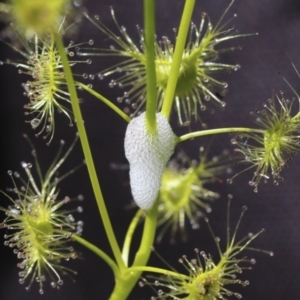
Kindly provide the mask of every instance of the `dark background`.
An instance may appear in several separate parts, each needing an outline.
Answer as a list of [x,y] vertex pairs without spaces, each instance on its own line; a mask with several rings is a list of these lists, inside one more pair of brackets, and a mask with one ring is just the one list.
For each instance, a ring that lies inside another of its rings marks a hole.
[[[225,63],[239,63],[243,68],[231,74],[221,74],[219,78],[229,83],[229,92],[224,100],[228,103],[226,109],[205,117],[210,128],[230,126],[253,126],[249,112],[262,106],[274,91],[283,90],[289,99],[294,96],[278,72],[288,79],[292,86],[300,93],[300,79],[292,68],[289,57],[300,70],[299,52],[300,48],[300,0],[236,0],[227,17],[238,14],[232,23],[242,33],[259,33],[259,35],[230,41],[227,45],[242,46],[243,50],[224,54],[221,61]],[[283,172],[284,182],[276,187],[271,184],[261,186],[257,195],[248,184],[253,172],[247,172],[237,177],[232,185],[218,184],[211,188],[221,193],[222,197],[212,205],[213,210],[210,216],[211,224],[215,233],[225,242],[227,193],[235,195],[231,211],[233,228],[244,204],[249,208],[240,227],[240,236],[265,228],[266,232],[253,243],[254,247],[274,251],[275,257],[260,253],[246,253],[251,257],[255,257],[257,262],[252,271],[245,271],[240,277],[251,282],[245,289],[235,285],[232,290],[242,292],[244,299],[265,299],[282,300],[300,299],[299,276],[299,226],[299,201],[300,157],[296,156],[288,169]],[[126,125],[123,120],[97,100],[82,93],[84,101],[81,106],[102,189],[118,240],[122,241],[134,211],[123,211],[131,199],[127,171],[110,170],[110,163],[126,164],[123,147],[123,141]],[[14,67],[5,65],[0,67],[1,143],[1,189],[13,186],[6,173],[8,169],[21,170],[20,161],[32,161],[28,144],[22,137],[22,133],[27,133],[35,144],[44,171],[55,155],[61,138],[70,144],[75,134],[75,128],[69,128],[67,119],[62,115],[57,115],[55,137],[50,146],[46,146],[42,138],[35,138],[30,126],[24,123],[25,118],[23,108],[27,100],[22,94],[21,82],[27,81],[26,77],[20,77]],[[61,291],[52,290],[46,282],[44,296],[38,295],[38,286],[34,285],[28,294],[18,282],[17,258],[8,247],[0,246],[0,300],[17,299],[108,299],[113,286],[113,277],[108,267],[92,253],[75,244],[84,258],[67,264],[79,272],[75,284],[66,277]],[[61,196],[85,195],[84,211],[80,218],[85,222],[83,236],[109,253],[109,248],[99,216],[86,170],[84,168],[61,183]],[[130,0],[116,1],[86,1],[85,5],[91,15],[98,14],[103,22],[112,30],[116,29],[110,14],[109,6],[113,5],[118,22],[127,27],[128,33],[137,41],[136,24],[142,24],[142,1]],[[191,232],[188,243],[178,242],[170,247],[167,238],[155,248],[175,268],[183,272],[178,263],[178,258],[184,254],[193,257],[195,247],[217,256],[216,247],[204,222],[200,230]],[[173,37],[172,28],[177,27],[184,2],[160,0],[157,4],[157,35]],[[199,24],[201,12],[207,11],[214,25],[228,4],[229,0],[197,0],[193,18],[194,23]],[[103,34],[87,21],[83,22],[74,41],[79,42],[93,39],[97,47],[107,47],[112,43]],[[95,80],[93,84],[96,90],[114,101],[123,91],[108,88],[109,79],[101,81]],[[98,72],[109,66],[106,58],[94,58],[91,66],[84,65],[78,69],[77,74]],[[214,138],[211,154],[220,154],[223,149],[230,149],[230,135]],[[79,143],[62,168],[66,171],[83,161]],[[209,140],[201,139],[182,145],[192,158],[197,158],[197,149]],[[149,299],[155,293],[149,288],[136,288],[129,299]],[[0,60],[19,57],[3,44]],[[185,132],[173,122],[173,128],[176,134]],[[1,195],[1,206],[8,206],[8,200]],[[164,264],[153,257],[149,264]],[[243,169],[235,166],[234,173]],[[195,124],[193,130],[201,128]]]

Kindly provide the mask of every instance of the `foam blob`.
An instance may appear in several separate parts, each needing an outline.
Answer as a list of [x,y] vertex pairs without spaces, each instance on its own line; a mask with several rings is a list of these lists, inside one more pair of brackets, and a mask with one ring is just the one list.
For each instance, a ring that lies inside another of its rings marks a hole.
[[130,168],[130,182],[133,199],[140,208],[146,210],[152,207],[157,197],[160,187],[163,172],[170,157],[174,151],[176,141],[176,137],[171,128],[167,120],[162,114],[158,113],[156,114],[157,126],[157,130],[156,134],[150,134],[147,129],[146,118],[145,112],[141,114],[141,115],[135,118],[129,123],[126,131],[124,144],[125,150],[125,155],[129,162]]

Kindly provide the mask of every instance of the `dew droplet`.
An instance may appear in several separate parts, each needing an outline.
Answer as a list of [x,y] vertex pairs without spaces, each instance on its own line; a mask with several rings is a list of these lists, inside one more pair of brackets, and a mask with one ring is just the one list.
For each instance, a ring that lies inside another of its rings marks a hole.
[[40,119],[35,118],[31,120],[30,123],[33,129],[35,129],[38,125],[39,127],[40,121]]
[[78,195],[77,198],[79,201],[83,201],[84,200],[84,196],[82,195]]
[[233,182],[232,178],[228,178],[227,181],[228,184],[232,184]]
[[235,64],[234,71],[235,71],[239,70],[241,67],[238,63],[236,66]]

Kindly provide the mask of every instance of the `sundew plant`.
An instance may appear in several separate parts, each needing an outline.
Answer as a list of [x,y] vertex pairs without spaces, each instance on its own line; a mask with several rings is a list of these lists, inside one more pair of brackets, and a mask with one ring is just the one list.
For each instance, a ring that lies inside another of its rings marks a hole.
[[2,53],[0,60],[1,81],[1,99],[3,154],[2,175],[8,178],[1,183],[0,214],[0,227],[3,239],[0,299],[172,299],[203,300],[236,299],[298,299],[296,268],[300,262],[291,241],[299,236],[287,231],[287,223],[296,228],[297,202],[289,210],[293,192],[298,185],[299,171],[287,172],[287,168],[297,161],[300,148],[300,65],[297,48],[288,38],[298,39],[296,26],[282,20],[299,18],[291,3],[280,1],[275,5],[268,1],[212,0],[157,1],[153,0],[133,1],[8,0],[0,3]]

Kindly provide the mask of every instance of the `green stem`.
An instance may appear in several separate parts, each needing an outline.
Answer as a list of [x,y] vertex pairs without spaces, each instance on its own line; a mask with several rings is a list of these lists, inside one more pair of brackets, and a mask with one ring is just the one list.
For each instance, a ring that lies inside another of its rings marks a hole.
[[189,133],[177,138],[177,143],[179,143],[196,137],[200,137],[210,135],[222,134],[227,133],[255,133],[264,134],[265,132],[265,130],[256,129],[250,128],[240,128],[236,127],[238,128],[224,128],[212,129],[200,131]]
[[134,271],[143,272],[148,272],[162,274],[174,277],[188,280],[190,277],[183,274],[182,274],[168,270],[155,267],[139,266],[137,267],[131,267],[125,272],[136,272]]
[[[145,266],[147,263],[151,253],[151,247],[154,241],[157,223],[158,199],[157,199],[154,205],[150,210],[146,212],[146,217],[141,241],[140,246],[136,254],[133,264],[133,266]],[[119,300],[126,299],[134,287],[136,283],[139,279],[142,271],[132,272],[128,272],[129,268],[123,272],[120,278],[116,280],[116,284],[113,292],[111,295],[110,300]]]
[[116,276],[119,274],[119,269],[115,262],[103,251],[97,247],[93,244],[89,242],[81,237],[75,234],[73,234],[72,237],[74,240],[93,252],[105,261],[110,267]]
[[299,112],[291,119],[293,120],[297,120],[300,116],[300,112]]
[[157,220],[158,206],[159,201],[157,198],[152,208],[148,211],[146,213],[146,217],[141,241],[140,246],[136,254],[133,264],[133,266],[142,266],[146,264],[149,258],[151,252],[151,248],[153,244],[155,236],[157,224]]
[[147,75],[146,79],[147,83],[146,106],[146,118],[149,131],[153,133],[156,131],[156,110],[157,106],[156,101],[157,101],[156,82],[155,57],[155,4],[155,0],[144,0],[144,19],[145,37],[145,41],[146,73]]
[[195,0],[186,0],[179,28],[178,36],[177,36],[175,48],[171,67],[170,71],[170,75],[168,81],[162,108],[161,112],[165,117],[169,119],[170,114],[174,98],[175,90],[177,85],[177,81],[179,76],[181,62],[186,41],[189,29],[191,18],[195,3]]
[[121,252],[116,239],[110,220],[105,204],[98,179],[93,160],[87,136],[85,129],[79,104],[73,76],[62,40],[59,34],[55,34],[55,41],[60,55],[69,92],[73,111],[84,155],[87,167],[93,190],[99,210],[109,242],[113,252],[118,265],[122,270],[125,266],[121,256]]
[[130,224],[127,232],[125,238],[122,251],[122,257],[125,264],[128,268],[128,260],[130,252],[130,247],[133,235],[135,231],[139,221],[142,216],[144,212],[143,210],[139,209],[132,220]]
[[76,82],[76,85],[80,87],[95,97],[100,100],[114,111],[126,121],[126,122],[130,122],[131,118],[127,115],[120,109],[109,100],[94,90],[90,88],[86,85],[79,82]]

